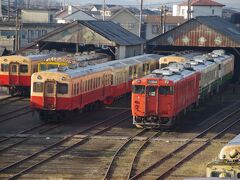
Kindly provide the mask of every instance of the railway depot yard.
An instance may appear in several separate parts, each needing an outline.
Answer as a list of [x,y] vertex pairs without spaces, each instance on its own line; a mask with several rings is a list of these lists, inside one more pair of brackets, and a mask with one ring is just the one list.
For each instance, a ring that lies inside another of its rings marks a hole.
[[206,164],[217,158],[220,149],[230,140],[239,133],[240,128],[238,119],[240,103],[238,101],[240,94],[240,87],[237,85],[230,85],[219,94],[209,98],[206,103],[185,116],[183,121],[176,127],[169,130],[154,130],[138,129],[132,125],[132,119],[130,109],[130,98],[122,98],[117,102],[110,106],[106,106],[102,109],[94,112],[75,113],[71,120],[66,120],[61,122],[45,124],[40,121],[37,114],[31,112],[29,105],[29,99],[18,97],[1,99],[0,104],[0,179],[16,178],[25,179],[157,179],[183,179],[189,177],[206,177]]

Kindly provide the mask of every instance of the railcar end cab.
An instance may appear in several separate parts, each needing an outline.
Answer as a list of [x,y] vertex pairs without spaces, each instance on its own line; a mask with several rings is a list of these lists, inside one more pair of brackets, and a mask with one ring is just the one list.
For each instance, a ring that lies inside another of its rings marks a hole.
[[132,104],[133,124],[139,127],[146,127],[157,128],[165,125],[167,126],[171,124],[172,118],[174,113],[173,111],[174,107],[171,106],[171,102],[174,97],[174,90],[175,88],[173,83],[169,81],[167,82],[162,82],[157,79],[148,79],[138,79],[133,81],[132,94]]

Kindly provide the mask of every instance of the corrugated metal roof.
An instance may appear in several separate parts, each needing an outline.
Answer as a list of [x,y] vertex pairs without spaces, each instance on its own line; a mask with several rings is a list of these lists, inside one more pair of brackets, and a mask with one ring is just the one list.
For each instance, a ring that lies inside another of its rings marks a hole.
[[[184,46],[200,46],[202,47],[205,42],[204,46],[215,47],[215,46],[222,47],[240,47],[240,29],[233,24],[219,17],[215,16],[200,16],[195,19],[190,20],[185,22],[179,26],[172,29],[152,39],[147,42],[148,45],[161,45]],[[203,44],[201,44],[201,40],[205,40]],[[211,30],[210,34],[205,32]]]
[[196,18],[197,21],[207,26],[224,35],[228,37],[234,41],[238,43],[240,43],[240,28],[237,27],[233,24],[228,21],[224,20],[224,19],[217,16],[200,16]]
[[84,25],[103,36],[104,37],[111,41],[114,41],[116,44],[121,45],[127,46],[128,45],[134,45],[141,44],[145,43],[145,40],[130,32],[123,28],[119,25],[114,23],[111,21],[78,21],[79,23]]

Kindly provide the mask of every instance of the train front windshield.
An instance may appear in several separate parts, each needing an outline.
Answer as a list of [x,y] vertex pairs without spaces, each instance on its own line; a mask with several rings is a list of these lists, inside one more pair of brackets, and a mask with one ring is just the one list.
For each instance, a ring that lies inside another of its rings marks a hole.
[[144,94],[145,92],[145,86],[141,85],[134,85],[132,88],[132,92],[135,94]]

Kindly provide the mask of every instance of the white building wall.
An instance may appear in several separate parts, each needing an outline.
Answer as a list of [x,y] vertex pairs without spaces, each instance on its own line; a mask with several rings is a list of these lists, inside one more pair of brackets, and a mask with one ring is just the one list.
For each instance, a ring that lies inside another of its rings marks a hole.
[[[222,7],[214,6],[191,6],[191,12],[192,10],[191,18],[195,18],[197,16],[218,16],[222,17]],[[183,6],[173,5],[173,16],[183,16],[185,20],[186,19],[188,18],[188,12],[187,14],[188,8],[187,6]]]
[[172,15],[175,16],[179,16],[179,6],[177,5],[173,5]]
[[194,18],[198,16],[217,16],[222,17],[222,7],[210,6],[193,6],[193,10],[192,17]]

